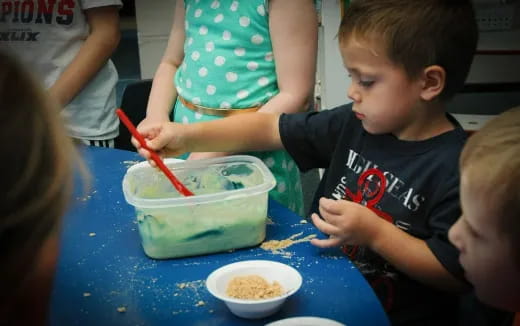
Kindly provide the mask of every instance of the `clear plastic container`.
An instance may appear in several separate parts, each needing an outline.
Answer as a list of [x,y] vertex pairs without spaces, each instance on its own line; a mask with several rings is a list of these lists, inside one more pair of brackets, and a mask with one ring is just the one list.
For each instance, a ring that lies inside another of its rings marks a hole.
[[257,245],[264,240],[267,214],[268,193],[275,185],[275,180],[272,174],[262,161],[255,157],[243,155],[238,155],[212,159],[187,161],[166,159],[165,163],[178,179],[188,187],[195,195],[186,198],[179,194],[162,172],[152,167],[145,161],[128,168],[123,180],[123,191],[126,201],[135,207],[139,231],[144,251],[151,258],[162,259],[206,254]]

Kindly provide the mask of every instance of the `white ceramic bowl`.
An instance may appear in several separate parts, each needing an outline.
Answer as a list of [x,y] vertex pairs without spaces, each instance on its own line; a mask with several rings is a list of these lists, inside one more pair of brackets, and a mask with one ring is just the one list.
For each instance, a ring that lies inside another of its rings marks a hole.
[[[300,287],[302,283],[302,278],[299,272],[292,267],[275,261],[259,260],[249,260],[226,265],[212,272],[208,277],[206,281],[206,286],[209,292],[217,298],[225,302],[232,313],[243,318],[254,319],[263,318],[273,314],[279,310],[286,299],[297,291]],[[227,296],[226,291],[228,284],[235,276],[257,275],[262,277],[270,283],[277,281],[281,285],[285,292],[282,296],[267,299],[257,300],[252,300],[238,299]]]
[[344,324],[337,322],[333,320],[324,318],[316,317],[293,317],[273,322],[265,325],[266,326],[345,326]]

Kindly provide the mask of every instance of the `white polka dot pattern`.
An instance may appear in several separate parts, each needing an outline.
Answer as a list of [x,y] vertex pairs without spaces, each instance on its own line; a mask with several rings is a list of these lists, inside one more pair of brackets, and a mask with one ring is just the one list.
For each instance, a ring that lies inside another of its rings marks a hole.
[[237,81],[238,77],[238,75],[236,73],[232,72],[228,72],[227,74],[226,72],[226,77],[227,81],[232,82],[233,82]]
[[[194,99],[200,101],[200,105],[211,107],[233,108],[261,106],[274,94],[278,93],[273,52],[269,32],[269,23],[267,11],[268,0],[184,0],[186,12],[185,19],[186,39],[184,47],[185,55],[180,69],[176,73],[175,80],[179,93],[190,102],[195,103]],[[206,120],[206,114],[199,119],[190,114],[186,114],[190,122]],[[181,119],[184,114],[179,114],[177,119]]]
[[247,63],[247,67],[250,71],[254,71],[258,69],[258,64],[259,63],[255,62],[252,61]]
[[220,6],[220,2],[217,0],[216,0],[212,2],[211,7],[213,9],[218,9]]
[[249,92],[246,90],[240,90],[237,94],[237,98],[240,99],[244,99],[249,96]]
[[261,86],[266,86],[269,82],[269,81],[267,77],[262,77],[258,80],[258,84]]
[[261,35],[257,34],[256,34],[251,37],[251,41],[253,44],[257,44],[257,45],[262,43],[264,39],[263,38]]
[[235,55],[241,57],[245,55],[246,53],[245,49],[243,48],[236,48],[234,51]]
[[201,67],[198,72],[198,73],[200,77],[204,77],[207,76],[208,72],[208,69],[204,67]]
[[282,193],[286,191],[287,187],[286,188],[286,183],[282,181],[283,182],[278,183],[277,188],[278,192]]
[[272,168],[274,166],[275,162],[273,158],[270,157],[268,158],[263,162],[265,163],[267,167]]
[[225,57],[221,56],[217,56],[214,61],[215,65],[220,66],[224,65],[226,61]]
[[259,15],[264,16],[265,16],[265,10],[264,6],[260,5],[257,7],[257,11]]
[[191,56],[192,60],[195,61],[199,60],[200,56],[200,53],[198,51],[194,51]]
[[219,23],[223,21],[224,19],[224,15],[222,14],[217,14],[219,15],[215,16],[214,21],[215,23]]
[[212,85],[208,85],[206,89],[207,94],[209,95],[213,95],[215,94],[217,89],[216,90],[216,86]]
[[244,27],[248,27],[250,25],[250,21],[249,17],[247,17],[243,16],[245,17],[240,17],[239,22],[240,26]]
[[223,32],[222,37],[223,40],[227,41],[231,40],[232,35],[231,32],[226,30],[226,31]]
[[227,109],[231,108],[231,104],[228,102],[222,102],[219,107],[222,108]]

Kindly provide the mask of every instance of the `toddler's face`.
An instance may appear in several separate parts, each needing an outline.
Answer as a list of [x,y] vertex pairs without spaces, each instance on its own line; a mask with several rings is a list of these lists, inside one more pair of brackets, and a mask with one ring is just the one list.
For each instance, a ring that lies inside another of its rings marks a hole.
[[459,260],[464,269],[467,280],[473,284],[476,294],[483,302],[506,310],[515,311],[520,310],[520,267],[513,260],[513,247],[509,239],[504,233],[499,231],[498,218],[490,207],[491,203],[486,199],[486,195],[479,191],[478,187],[473,186],[467,176],[463,173],[461,180],[460,193],[463,214],[449,231],[449,239],[460,251]]
[[388,59],[383,47],[357,40],[354,36],[340,45],[344,65],[353,80],[348,90],[348,96],[353,102],[353,110],[361,121],[366,131],[373,134],[393,133],[397,138],[406,138],[406,134],[413,127],[416,120],[417,110],[414,110],[420,101],[421,86],[419,82],[410,80],[402,67],[398,67]]

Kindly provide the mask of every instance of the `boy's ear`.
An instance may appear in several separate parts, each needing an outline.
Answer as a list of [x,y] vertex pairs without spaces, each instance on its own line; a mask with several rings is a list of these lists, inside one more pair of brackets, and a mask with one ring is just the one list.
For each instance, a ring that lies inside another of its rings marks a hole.
[[446,76],[445,69],[438,65],[432,65],[424,69],[422,78],[423,82],[421,94],[421,98],[426,101],[432,100],[439,95],[443,90],[445,86]]

